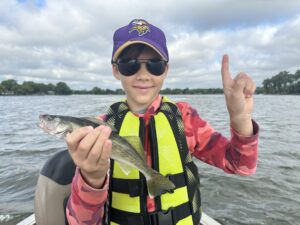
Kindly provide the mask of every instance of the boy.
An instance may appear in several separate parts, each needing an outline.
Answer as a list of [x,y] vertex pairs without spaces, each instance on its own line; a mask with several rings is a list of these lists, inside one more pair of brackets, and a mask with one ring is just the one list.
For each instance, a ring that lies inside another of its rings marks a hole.
[[137,170],[127,175],[121,171],[117,162],[109,161],[112,148],[112,143],[109,138],[112,128],[102,126],[95,128],[85,127],[75,131],[66,138],[69,152],[77,168],[72,184],[72,189],[67,208],[67,217],[70,224],[143,224],[147,225],[166,224],[199,224],[201,215],[200,204],[199,181],[197,169],[191,158],[191,155],[207,163],[220,168],[226,172],[244,175],[249,175],[255,172],[257,161],[258,126],[251,118],[255,85],[250,77],[244,73],[240,73],[232,80],[229,70],[228,55],[223,57],[221,70],[225,97],[230,119],[232,138],[228,140],[220,134],[213,130],[207,122],[201,119],[197,113],[188,103],[182,102],[174,103],[159,94],[164,81],[167,76],[169,67],[168,63],[169,59],[165,36],[161,30],[144,20],[137,19],[115,31],[112,59],[112,71],[116,79],[121,81],[126,97],[126,101],[113,104],[109,109],[107,114],[100,117],[116,128],[121,136],[139,136],[144,146],[147,163],[164,175],[169,177],[176,187],[172,193],[167,193],[153,199],[148,196],[144,178]]

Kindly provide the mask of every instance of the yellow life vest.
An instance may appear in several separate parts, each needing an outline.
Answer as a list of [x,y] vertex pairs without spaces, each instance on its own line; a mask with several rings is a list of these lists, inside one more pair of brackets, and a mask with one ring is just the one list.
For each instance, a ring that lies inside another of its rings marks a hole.
[[110,178],[109,199],[106,211],[108,212],[105,223],[115,225],[120,224],[137,225],[160,224],[165,224],[165,222],[151,223],[151,220],[162,221],[168,221],[167,224],[188,225],[199,224],[201,216],[201,204],[198,171],[196,166],[193,162],[187,146],[182,118],[176,105],[164,97],[157,113],[150,118],[149,129],[149,137],[144,138],[145,125],[143,119],[136,116],[130,112],[126,102],[117,102],[110,107],[107,114],[107,122],[115,127],[119,132],[119,136],[139,136],[143,144],[146,138],[150,141],[152,154],[153,168],[169,178],[176,186],[173,193],[167,193],[155,198],[156,208],[156,213],[147,213],[147,190],[145,178],[136,168],[126,175],[121,169],[117,161],[111,162]]

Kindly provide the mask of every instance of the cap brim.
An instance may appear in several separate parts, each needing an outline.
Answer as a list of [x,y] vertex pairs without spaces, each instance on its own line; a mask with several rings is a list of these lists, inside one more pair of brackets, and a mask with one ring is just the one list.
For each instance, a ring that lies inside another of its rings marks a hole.
[[144,44],[150,47],[156,51],[164,60],[168,61],[168,59],[160,52],[158,48],[151,44],[145,41],[137,40],[131,40],[124,43],[124,44],[120,46],[114,54],[112,60],[114,62],[115,62],[123,50],[127,47],[133,44]]

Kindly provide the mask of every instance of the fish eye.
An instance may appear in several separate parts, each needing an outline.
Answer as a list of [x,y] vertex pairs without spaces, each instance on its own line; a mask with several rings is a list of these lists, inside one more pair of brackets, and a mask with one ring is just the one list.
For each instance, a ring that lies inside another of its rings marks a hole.
[[44,118],[48,121],[52,121],[54,119],[53,116],[49,115],[46,115]]
[[59,123],[60,121],[60,119],[58,118],[52,118],[50,119],[54,121],[52,122]]

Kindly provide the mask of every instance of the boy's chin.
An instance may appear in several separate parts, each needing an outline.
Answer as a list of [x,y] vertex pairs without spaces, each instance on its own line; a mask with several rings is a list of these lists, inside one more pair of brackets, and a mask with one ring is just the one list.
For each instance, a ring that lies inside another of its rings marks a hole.
[[135,97],[131,99],[131,101],[128,99],[130,105],[130,102],[134,104],[136,107],[140,108],[144,108],[149,106],[154,101],[157,96],[137,96],[139,97]]

